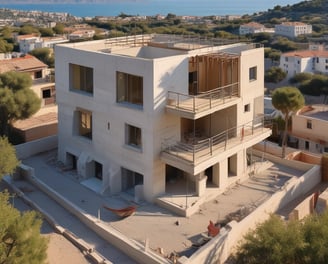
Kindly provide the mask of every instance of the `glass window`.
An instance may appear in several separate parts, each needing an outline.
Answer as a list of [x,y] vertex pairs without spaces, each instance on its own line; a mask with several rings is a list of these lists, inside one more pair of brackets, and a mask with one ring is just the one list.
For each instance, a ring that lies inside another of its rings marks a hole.
[[93,94],[93,69],[88,67],[78,65],[74,64],[70,64],[69,71],[70,69],[69,77],[70,75],[70,89],[73,90],[77,90]]
[[139,76],[129,74],[121,72],[117,72],[117,102],[120,103],[129,103],[131,104],[143,106],[143,78]]

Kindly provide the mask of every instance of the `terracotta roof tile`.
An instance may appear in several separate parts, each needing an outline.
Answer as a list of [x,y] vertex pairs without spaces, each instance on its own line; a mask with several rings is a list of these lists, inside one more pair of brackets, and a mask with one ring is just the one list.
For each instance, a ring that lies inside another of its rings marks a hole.
[[281,54],[286,57],[299,57],[303,58],[314,57],[327,57],[328,59],[328,51],[324,50],[303,50],[299,51],[294,51]]
[[0,73],[4,73],[10,71],[14,71],[23,72],[30,71],[41,68],[47,68],[48,66],[33,56],[29,55],[25,55],[24,57],[14,58],[12,59],[0,60]]

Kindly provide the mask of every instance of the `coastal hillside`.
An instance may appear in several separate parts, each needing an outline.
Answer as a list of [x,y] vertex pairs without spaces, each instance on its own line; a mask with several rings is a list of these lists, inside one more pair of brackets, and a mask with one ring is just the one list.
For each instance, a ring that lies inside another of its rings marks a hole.
[[309,1],[303,1],[297,4],[284,6],[277,5],[272,9],[267,10],[269,11],[259,13],[252,16],[253,20],[262,23],[271,23],[275,24],[277,22],[281,22],[280,20],[296,21],[311,22],[326,22],[328,25],[327,9],[328,11],[328,0],[313,0]]

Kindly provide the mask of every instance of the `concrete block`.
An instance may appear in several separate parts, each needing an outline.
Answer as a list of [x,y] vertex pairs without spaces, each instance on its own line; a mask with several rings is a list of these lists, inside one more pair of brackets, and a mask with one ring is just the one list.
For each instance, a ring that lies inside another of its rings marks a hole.
[[189,259],[185,256],[183,256],[179,258],[177,262],[177,264],[183,264],[187,263]]

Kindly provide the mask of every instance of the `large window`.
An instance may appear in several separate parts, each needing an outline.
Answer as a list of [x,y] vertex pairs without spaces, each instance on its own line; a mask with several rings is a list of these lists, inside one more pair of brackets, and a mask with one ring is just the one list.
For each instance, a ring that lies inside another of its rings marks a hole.
[[88,111],[84,110],[79,110],[77,111],[78,121],[78,135],[91,139],[92,139],[92,113]]
[[140,149],[141,149],[142,145],[142,140],[141,129],[137,127],[127,124],[126,125],[126,144],[133,147]]
[[88,67],[78,65],[74,64],[70,64],[70,89],[75,90],[86,92],[92,94],[93,94],[93,69]]
[[117,102],[120,103],[129,103],[131,104],[143,106],[143,78],[139,76],[129,74],[121,72],[117,72]]
[[249,80],[252,81],[257,80],[257,68],[256,66],[254,67],[249,68]]

